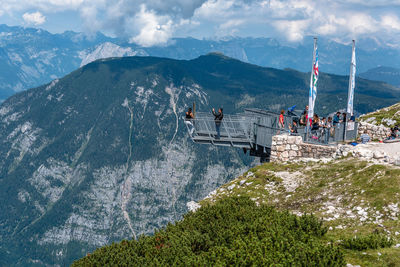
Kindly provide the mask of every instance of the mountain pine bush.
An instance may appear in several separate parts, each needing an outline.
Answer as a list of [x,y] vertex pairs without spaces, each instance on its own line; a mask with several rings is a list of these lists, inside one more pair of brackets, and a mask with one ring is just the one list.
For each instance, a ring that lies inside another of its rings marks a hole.
[[345,262],[340,248],[332,245],[327,245],[321,240],[327,230],[314,215],[304,215],[299,217],[288,212],[281,212],[272,207],[262,205],[257,207],[248,197],[231,197],[219,201],[212,205],[204,206],[194,213],[189,213],[180,221],[156,232],[153,236],[142,236],[137,240],[124,241],[97,249],[94,253],[74,262],[72,266],[103,266],[107,265],[118,266],[224,266],[232,265],[241,266],[248,266],[252,265],[263,266],[344,266]]
[[361,236],[356,236],[352,238],[348,238],[343,240],[341,244],[344,248],[352,250],[358,250],[360,251],[368,249],[376,249],[380,248],[391,247],[394,243],[393,239],[390,238],[384,234],[380,233],[370,233],[372,234]]

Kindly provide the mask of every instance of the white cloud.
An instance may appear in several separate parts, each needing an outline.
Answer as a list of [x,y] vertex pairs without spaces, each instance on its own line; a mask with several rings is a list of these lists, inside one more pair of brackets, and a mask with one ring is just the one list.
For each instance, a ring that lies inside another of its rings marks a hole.
[[24,14],[25,23],[36,25],[44,22],[45,16],[33,16],[32,10],[37,10],[37,13],[48,15],[62,11],[72,11],[79,12],[84,30],[88,33],[99,31],[105,31],[116,36],[124,37],[133,42],[147,46],[163,44],[170,38],[177,35],[181,36],[188,35],[201,38],[206,37],[221,37],[225,35],[254,36],[263,36],[274,37],[292,42],[299,42],[306,36],[312,35],[325,36],[333,39],[345,41],[353,38],[372,37],[383,40],[389,39],[393,42],[400,42],[400,0],[330,0],[320,1],[298,0],[127,0],[1,0],[0,15],[2,11],[6,14],[15,14],[19,17]]
[[229,29],[235,27],[237,27],[241,25],[245,22],[243,19],[232,19],[230,20],[229,20],[222,24],[220,26],[221,29]]
[[304,37],[306,28],[307,28],[310,22],[307,20],[302,20],[294,21],[296,20],[291,21],[285,20],[274,21],[274,26],[281,31],[281,32],[289,41],[294,42],[302,41]]
[[400,21],[398,17],[392,14],[390,14],[382,16],[381,23],[384,28],[391,30],[400,31]]
[[56,12],[70,10],[76,10],[82,6],[86,2],[96,2],[96,0],[89,0],[91,1],[83,0],[17,0],[19,1],[13,0],[1,0],[1,8],[5,11],[11,13],[17,11],[26,11],[34,9],[44,12]]
[[160,16],[156,15],[154,11],[150,11],[146,9],[146,6],[142,3],[140,12],[137,14],[133,20],[134,25],[139,28],[139,33],[135,36],[129,40],[138,44],[145,47],[162,44],[166,43],[172,35],[173,29],[173,23],[169,16]]
[[102,29],[102,22],[97,18],[98,14],[98,10],[95,6],[89,5],[81,7],[80,10],[80,15],[85,22],[86,22],[83,26],[85,31],[90,34],[94,33]]
[[24,13],[22,17],[23,17],[24,21],[29,24],[35,25],[39,25],[43,24],[46,20],[46,17],[42,14],[39,12],[35,12],[33,13]]
[[357,13],[350,16],[348,16],[347,26],[347,30],[351,33],[357,35],[362,35],[375,32],[378,30],[377,23],[377,21],[370,16],[366,14],[361,13]]

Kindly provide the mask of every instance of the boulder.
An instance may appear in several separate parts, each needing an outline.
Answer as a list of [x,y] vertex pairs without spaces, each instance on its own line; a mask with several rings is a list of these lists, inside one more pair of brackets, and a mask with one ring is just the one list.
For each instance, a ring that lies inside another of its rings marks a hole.
[[285,148],[287,148],[283,145],[278,146],[276,147],[276,151],[281,152],[285,151]]
[[290,144],[295,144],[296,140],[296,136],[288,136],[287,139],[287,143]]
[[302,143],[302,141],[303,141],[301,136],[296,136],[295,140],[295,144],[297,144],[298,145]]
[[376,159],[380,159],[384,158],[385,155],[383,155],[385,154],[379,151],[375,151],[373,154],[373,158]]
[[297,152],[292,150],[288,152],[290,153],[288,154],[289,156],[289,158],[293,158],[297,157]]

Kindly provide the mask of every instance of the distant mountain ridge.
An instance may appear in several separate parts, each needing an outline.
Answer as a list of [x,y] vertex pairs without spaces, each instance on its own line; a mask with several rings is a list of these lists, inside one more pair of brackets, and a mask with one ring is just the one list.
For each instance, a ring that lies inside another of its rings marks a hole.
[[52,34],[46,31],[38,29],[17,27],[10,27],[3,24],[0,28],[0,100],[3,100],[9,96],[17,92],[46,83],[56,78],[64,76],[77,68],[82,61],[79,52],[85,49],[111,40],[112,39],[98,33],[93,39],[89,39],[80,33],[68,32],[61,34]]
[[[304,43],[294,46],[282,45],[277,40],[270,38],[226,38],[219,40],[199,40],[192,38],[173,38],[166,46],[150,47],[141,47],[137,45],[128,43],[121,39],[107,37],[100,33],[89,39],[83,33],[67,32],[60,34],[52,34],[44,30],[0,25],[0,102],[16,92],[37,86],[63,76],[83,65],[101,58],[139,55],[144,56],[155,56],[189,60],[211,52],[221,52],[226,55],[243,61],[262,66],[277,68],[290,68],[302,71],[309,71],[311,65],[312,51],[312,37],[306,38]],[[361,40],[357,49],[357,72],[361,73],[380,65],[385,65],[400,68],[400,54],[398,48],[382,47],[377,48],[376,42]],[[325,73],[348,74],[351,51],[350,46],[337,43],[320,37],[319,42],[320,70]]]
[[[2,205],[0,216],[0,265],[67,265],[97,247],[134,236],[152,233],[155,229],[179,218],[187,211],[186,202],[204,198],[208,193],[237,175],[250,165],[253,159],[236,149],[196,145],[191,142],[182,119],[185,110],[195,102],[199,111],[209,111],[213,107],[223,106],[226,113],[238,113],[248,106],[276,110],[297,104],[301,108],[307,103],[308,74],[292,70],[281,70],[256,66],[218,54],[213,53],[191,60],[178,60],[150,57],[129,57],[98,60],[88,64],[66,76],[50,83],[12,96],[0,105],[0,175],[0,201]],[[365,113],[400,101],[400,92],[386,83],[357,79],[357,91],[355,99],[355,110]],[[344,106],[346,101],[348,77],[321,73],[316,110],[320,115]]]
[[360,74],[359,76],[366,79],[373,80],[382,81],[397,87],[400,88],[400,68],[396,68],[383,66],[379,66],[381,67],[374,68]]
[[147,53],[141,50],[137,51],[133,51],[131,47],[125,47],[127,48],[122,47],[110,42],[106,42],[97,46],[93,49],[87,49],[86,51],[82,51],[81,54],[82,61],[80,65],[80,67],[81,67],[94,61],[99,59],[115,57],[119,57],[134,56],[138,55],[143,56],[147,56]]

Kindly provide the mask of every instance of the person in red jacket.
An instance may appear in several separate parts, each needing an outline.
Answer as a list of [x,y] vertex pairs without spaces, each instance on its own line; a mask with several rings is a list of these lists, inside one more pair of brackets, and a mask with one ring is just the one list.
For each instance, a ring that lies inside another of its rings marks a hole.
[[282,110],[281,111],[279,117],[279,125],[278,123],[279,128],[282,128],[283,130],[284,126],[284,112],[286,111]]

